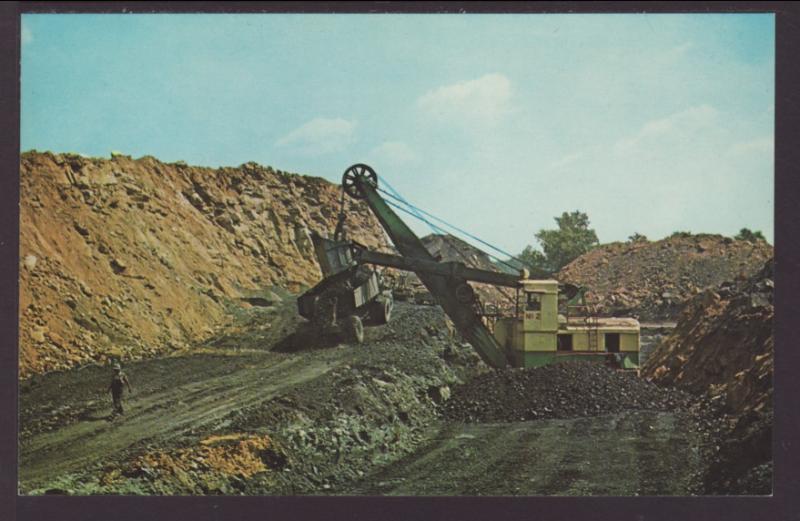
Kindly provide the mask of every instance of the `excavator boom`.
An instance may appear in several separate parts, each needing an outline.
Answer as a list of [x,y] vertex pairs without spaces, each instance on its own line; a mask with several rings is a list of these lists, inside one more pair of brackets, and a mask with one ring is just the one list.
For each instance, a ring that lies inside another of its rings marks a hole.
[[[512,286],[516,277],[500,274],[466,268],[458,263],[439,263],[428,251],[422,242],[391,208],[377,191],[377,176],[372,168],[364,164],[356,164],[346,170],[343,177],[343,188],[348,195],[365,201],[403,257],[377,254],[373,251],[363,255],[362,261],[386,265],[401,264],[400,268],[414,271],[426,287],[437,300],[462,336],[468,341],[488,365],[498,368],[506,367],[509,362],[503,350],[494,337],[483,324],[477,311],[479,306],[468,280],[477,280],[499,285]],[[372,261],[363,258],[372,255]]]

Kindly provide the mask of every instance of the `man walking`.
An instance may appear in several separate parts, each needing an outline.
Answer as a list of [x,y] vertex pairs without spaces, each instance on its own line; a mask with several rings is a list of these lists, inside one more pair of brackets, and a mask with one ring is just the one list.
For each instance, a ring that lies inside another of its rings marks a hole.
[[127,377],[122,371],[119,363],[115,363],[113,367],[114,373],[112,380],[109,386],[109,390],[112,394],[113,406],[113,415],[120,414],[120,415],[124,414],[122,402],[123,390],[124,386],[127,386],[129,392],[132,392],[131,386]]

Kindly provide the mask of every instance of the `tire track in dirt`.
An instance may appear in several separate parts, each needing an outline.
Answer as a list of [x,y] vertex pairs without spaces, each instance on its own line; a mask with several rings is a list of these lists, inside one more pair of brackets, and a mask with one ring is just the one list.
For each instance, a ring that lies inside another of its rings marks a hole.
[[138,443],[155,438],[161,443],[220,419],[229,412],[269,400],[288,388],[314,379],[337,367],[342,362],[330,356],[318,358],[276,358],[266,355],[259,365],[209,379],[177,384],[160,391],[144,395],[131,394],[126,401],[127,414],[110,422],[98,415],[90,419],[69,424],[57,430],[38,434],[20,442],[20,481],[27,489],[44,479],[50,481],[55,477],[110,458]]

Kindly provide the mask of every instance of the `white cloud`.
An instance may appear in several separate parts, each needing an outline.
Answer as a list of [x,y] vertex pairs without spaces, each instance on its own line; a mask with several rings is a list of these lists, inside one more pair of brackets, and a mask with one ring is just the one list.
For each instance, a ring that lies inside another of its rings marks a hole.
[[444,121],[462,123],[494,124],[501,118],[510,111],[510,101],[512,93],[511,81],[505,76],[497,73],[491,73],[478,78],[440,87],[427,92],[417,100],[418,107],[431,116]]
[[618,140],[614,146],[614,150],[617,154],[624,155],[644,145],[648,145],[659,140],[663,145],[663,140],[668,137],[681,137],[685,139],[689,138],[696,133],[698,129],[710,127],[715,123],[719,111],[708,105],[700,105],[670,115],[666,117],[648,122],[641,127],[635,134]]
[[405,142],[399,141],[386,141],[372,149],[367,155],[379,164],[386,163],[395,166],[400,166],[408,163],[414,160],[416,156],[414,152]]
[[326,154],[344,149],[355,141],[355,134],[356,122],[340,118],[315,118],[290,132],[276,141],[276,146],[295,149],[300,152],[311,155]]
[[31,43],[33,41],[33,37],[32,33],[29,28],[25,23],[21,23],[21,44],[24,45]]

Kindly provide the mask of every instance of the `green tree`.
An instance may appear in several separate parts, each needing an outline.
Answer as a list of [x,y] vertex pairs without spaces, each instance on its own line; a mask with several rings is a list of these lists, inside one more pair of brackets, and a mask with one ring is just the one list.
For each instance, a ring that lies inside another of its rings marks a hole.
[[543,270],[551,272],[555,272],[576,258],[590,250],[598,244],[598,239],[595,231],[589,227],[590,222],[587,214],[577,210],[572,212],[563,212],[560,217],[554,217],[559,228],[550,230],[542,229],[534,235],[540,244],[542,251],[535,250],[532,246],[528,246],[520,255],[520,259],[524,261],[532,270]]
[[747,228],[742,228],[739,232],[734,238],[737,240],[741,240],[753,243],[759,241],[766,241],[765,237],[763,236],[762,232],[758,231],[753,232]]
[[529,245],[516,257],[524,263],[529,270],[534,271],[549,271],[546,257],[542,252],[535,249]]
[[644,235],[637,232],[634,232],[634,234],[628,237],[628,242],[647,242],[648,238]]

